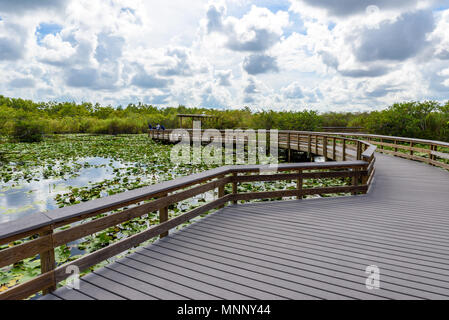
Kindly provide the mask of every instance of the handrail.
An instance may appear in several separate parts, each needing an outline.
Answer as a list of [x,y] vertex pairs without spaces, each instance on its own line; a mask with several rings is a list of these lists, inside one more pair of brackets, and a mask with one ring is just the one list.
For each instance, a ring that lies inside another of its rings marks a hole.
[[377,146],[377,152],[388,154],[395,156],[426,163],[449,170],[449,143],[446,142],[420,139],[399,137],[370,134],[365,134],[353,133],[349,134],[345,133],[333,133],[333,135],[339,135],[350,136],[367,140],[369,144]]
[[[338,153],[344,161],[317,163],[287,163],[277,165],[275,173],[267,174],[273,168],[266,165],[236,165],[226,166],[179,178],[154,185],[46,212],[37,213],[20,220],[0,224],[0,245],[36,235],[32,240],[0,250],[0,268],[39,254],[41,261],[41,275],[31,280],[0,293],[0,299],[22,299],[41,291],[45,294],[56,289],[57,284],[71,276],[66,271],[69,266],[76,266],[82,271],[157,236],[163,237],[172,229],[200,215],[224,206],[231,202],[289,197],[301,199],[307,195],[317,195],[341,193],[354,195],[367,193],[374,176],[374,152],[376,147],[366,142],[348,138],[332,137],[323,134],[315,135],[309,134],[306,141],[301,141],[299,134],[296,141],[289,133],[287,143],[307,144],[325,154],[329,152],[329,158],[337,159],[337,146],[342,148]],[[54,252],[55,248],[155,211],[159,211],[159,224],[64,265],[56,267]],[[167,212],[170,205],[213,190],[218,190],[218,196],[216,200],[169,220]],[[297,182],[297,189],[262,192],[238,193],[238,184],[265,181],[293,181]],[[352,183],[347,186],[308,188],[304,185],[304,179],[321,179],[352,178]],[[109,212],[108,215],[72,226],[70,224]],[[232,193],[226,194],[224,187],[232,183]],[[59,230],[63,226],[70,227]],[[262,172],[265,174],[250,174]],[[350,155],[354,160],[349,161]]]
[[[299,136],[303,139],[306,137],[310,137],[323,139],[324,135],[332,139],[344,139],[342,149],[345,149],[345,141],[355,145],[359,141],[366,150],[369,150],[369,154],[362,152],[363,158],[356,156],[358,160],[366,159],[367,155],[371,156],[375,151],[426,163],[449,170],[449,143],[440,141],[421,139],[381,135],[360,133],[332,132],[319,132],[301,131],[279,130],[278,133],[287,137],[283,141]],[[337,158],[330,156],[324,152],[319,152],[321,147],[316,145],[312,139],[312,148],[310,148],[310,141],[308,150],[304,148],[307,152],[315,151],[314,153],[322,155],[334,160]],[[340,159],[353,158],[353,155],[344,153]],[[160,131],[150,131],[149,135],[161,135]],[[379,148],[375,150],[369,147],[374,145]],[[169,135],[170,129],[165,133],[165,137]],[[220,130],[222,134],[226,130]],[[350,146],[349,148],[355,149]],[[191,129],[187,131],[191,132]]]

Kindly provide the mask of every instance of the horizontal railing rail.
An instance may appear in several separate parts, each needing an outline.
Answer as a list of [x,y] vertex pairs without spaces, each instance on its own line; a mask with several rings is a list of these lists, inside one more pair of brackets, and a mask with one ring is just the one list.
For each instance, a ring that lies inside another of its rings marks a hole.
[[[351,159],[362,160],[362,154],[367,149],[373,145],[365,141],[361,141],[353,137],[333,136],[329,133],[312,132],[290,131],[280,130],[278,133],[278,145],[289,150],[288,158],[289,162],[291,158],[290,150],[294,149],[298,150],[305,151],[311,154],[321,155],[329,159],[345,161]],[[166,130],[149,130],[148,133],[150,138],[158,140],[176,142],[186,138],[181,135],[175,134],[177,129],[170,129]],[[221,135],[221,139],[222,143],[231,142],[237,143],[238,142],[246,144],[250,142],[257,142],[258,136],[257,134],[254,140],[250,140],[249,136],[242,135],[239,137],[233,134],[229,137],[226,135],[228,130],[217,130]],[[198,130],[198,134],[194,134],[194,130],[190,129],[181,129],[188,134],[191,142],[199,141],[207,143],[202,137],[207,130]],[[270,133],[266,132],[267,136],[265,142],[269,144],[271,139],[269,138]]]
[[440,141],[389,136],[370,134],[365,134],[353,133],[349,134],[345,133],[333,133],[333,135],[342,136],[349,136],[356,139],[363,139],[369,144],[377,146],[377,151],[383,153],[395,156],[426,163],[449,170],[449,143]]
[[[374,153],[372,147],[378,147],[375,151],[412,160],[423,162],[449,170],[449,143],[447,142],[410,138],[359,133],[335,132],[319,132],[297,131],[279,130],[279,147],[285,147],[287,150],[294,149],[323,156],[330,159],[344,161],[347,159],[365,160]],[[170,136],[171,130],[164,131],[158,131],[154,130],[149,132],[150,137],[158,139],[169,140]],[[226,130],[220,130],[224,138]],[[364,152],[371,147],[368,154]],[[186,130],[191,134],[192,130]]]
[[[237,165],[225,166],[150,186],[46,212],[36,213],[18,220],[0,224],[0,245],[10,244],[8,248],[0,250],[0,268],[6,267],[28,258],[39,256],[41,263],[41,274],[30,281],[20,284],[0,293],[0,299],[23,299],[41,291],[45,294],[55,290],[58,284],[68,278],[71,274],[67,272],[69,267],[76,266],[82,271],[135,247],[153,238],[166,236],[170,230],[187,222],[198,216],[223,207],[227,204],[259,199],[295,198],[300,199],[308,195],[345,194],[364,194],[368,192],[375,173],[375,146],[357,139],[312,133],[286,132],[280,131],[279,136],[279,144],[298,145],[310,151],[317,151],[331,159],[339,161],[316,163],[284,163],[274,167],[266,165]],[[159,216],[158,224],[138,233],[83,256],[76,260],[57,267],[54,250],[59,247],[151,213],[158,212]],[[218,194],[216,199],[202,206],[170,219],[168,213],[169,206],[185,200],[212,191]],[[296,189],[261,192],[253,192],[239,193],[238,184],[271,181],[296,181]],[[348,177],[349,185],[308,188],[305,182],[308,179],[334,179]],[[153,131],[149,133],[153,138],[170,140],[171,130],[161,131]],[[232,185],[232,192],[226,193],[226,185]]]
[[[61,215],[55,210],[45,222],[38,223],[33,227],[27,221],[37,219],[31,216],[25,223],[24,229],[16,228],[21,220],[1,225],[0,243],[7,243],[13,239],[21,239],[31,234],[39,237],[19,245],[15,245],[0,251],[0,268],[40,254],[42,274],[30,281],[12,288],[0,294],[0,299],[24,299],[42,290],[46,293],[55,290],[57,284],[70,276],[66,271],[69,266],[77,266],[80,270],[84,270],[160,235],[166,235],[168,231],[200,215],[224,206],[229,202],[235,203],[240,200],[247,200],[292,197],[302,198],[307,195],[342,193],[364,193],[368,192],[369,172],[369,163],[362,161],[348,161],[343,162],[284,164],[279,165],[278,172],[291,172],[285,173],[247,175],[270,167],[263,166],[230,166],[212,170],[193,176],[194,183],[183,178],[171,181],[171,187],[165,183],[155,186],[151,192],[125,192],[129,198],[112,201],[110,206],[106,207],[103,202],[94,200],[86,203],[72,206],[70,212],[79,212],[78,215],[69,214],[65,208],[60,209]],[[57,267],[54,255],[55,248],[155,211],[159,211],[159,224],[151,227],[147,230],[119,241],[67,264]],[[169,219],[166,213],[169,205],[192,197],[218,188],[218,198],[213,201],[191,211]],[[297,188],[293,190],[285,190],[262,192],[238,193],[238,184],[260,181],[285,181],[287,180],[297,180]],[[346,186],[322,187],[309,189],[304,187],[303,180],[316,178],[352,178],[353,184]],[[58,226],[62,226],[108,210],[115,210],[119,206],[127,206],[131,203],[158,196],[157,199],[117,212],[61,230],[56,230]],[[225,194],[226,184],[232,184],[232,193]]]

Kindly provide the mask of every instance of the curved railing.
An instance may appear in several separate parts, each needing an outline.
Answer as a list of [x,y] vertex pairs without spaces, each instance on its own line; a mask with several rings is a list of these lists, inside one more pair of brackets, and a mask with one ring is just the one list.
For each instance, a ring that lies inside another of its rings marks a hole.
[[378,147],[377,151],[383,153],[408,159],[423,162],[449,170],[449,143],[445,142],[421,139],[407,138],[391,136],[376,135],[372,134],[346,133],[333,133],[333,135],[351,137],[357,139],[362,139],[373,145]]
[[[23,219],[0,224],[0,245],[11,244],[9,248],[0,251],[0,268],[14,264],[28,258],[38,255],[41,262],[41,274],[33,279],[0,293],[0,299],[24,299],[42,290],[44,294],[56,289],[57,285],[72,274],[67,271],[76,266],[82,271],[158,236],[166,236],[170,230],[200,215],[222,207],[229,203],[258,199],[268,199],[288,197],[302,198],[307,195],[344,194],[363,194],[368,192],[374,176],[375,153],[376,147],[367,142],[355,139],[318,133],[279,132],[280,143],[310,151],[316,151],[331,159],[340,160],[320,163],[293,163],[279,164],[276,168],[276,172],[268,173],[273,167],[261,165],[244,165],[226,166],[135,190],[126,192],[47,212],[35,213]],[[55,255],[55,248],[156,211],[159,211],[159,223],[143,231],[61,266],[56,266]],[[168,206],[209,191],[217,191],[218,196],[215,200],[191,211],[169,219]],[[296,189],[260,192],[239,193],[238,184],[262,181],[296,181]],[[305,179],[319,179],[351,178],[351,185],[309,188],[305,183]],[[152,138],[169,139],[170,131],[151,131]],[[232,184],[232,192],[226,193],[225,187]],[[15,241],[28,239],[15,246]],[[104,213],[109,213],[104,216],[97,216]]]
[[[379,135],[358,133],[336,132],[317,132],[301,131],[279,130],[279,145],[289,150],[298,150],[314,154],[323,156],[329,159],[345,161],[347,159],[368,160],[363,158],[363,152],[374,146],[378,147],[375,151],[395,156],[426,163],[449,170],[449,143],[440,141]],[[169,140],[172,130],[167,130],[163,131],[152,130],[148,132],[151,138]],[[224,138],[226,130],[220,130]],[[193,130],[186,130],[191,134]],[[357,146],[359,142],[362,149]],[[371,155],[375,152],[367,152]]]

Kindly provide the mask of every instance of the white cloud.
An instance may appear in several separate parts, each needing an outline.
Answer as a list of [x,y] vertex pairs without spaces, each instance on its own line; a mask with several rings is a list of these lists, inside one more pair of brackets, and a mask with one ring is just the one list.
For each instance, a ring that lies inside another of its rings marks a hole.
[[216,75],[218,83],[218,85],[228,87],[232,86],[231,79],[232,81],[232,70],[218,70],[220,71],[216,71]]
[[[185,1],[153,2],[141,0],[58,1],[48,0],[38,1],[18,0],[13,2],[0,0],[0,71],[4,76],[0,82],[2,95],[35,99],[40,101],[60,99],[109,103],[114,105],[141,102],[175,106],[181,104],[193,106],[270,108],[292,110],[306,108],[321,110],[363,110],[382,107],[402,99],[449,99],[449,9],[441,8],[448,1],[428,0],[395,1],[377,0],[366,1],[291,0],[290,5],[284,1],[219,0],[211,2],[206,0],[190,2],[187,9]],[[366,10],[374,4],[379,10]]]
[[412,13],[406,13],[398,17],[396,21],[384,21],[375,28],[365,28],[360,35],[359,42],[356,46],[355,50],[355,54],[358,60],[364,62],[384,60],[393,60],[402,61],[418,54],[427,44],[426,35],[434,30],[434,19],[432,11],[417,11]]
[[224,34],[227,38],[225,46],[229,49],[234,51],[259,52],[269,49],[279,41],[283,33],[283,29],[289,24],[289,17],[288,12],[280,11],[275,14],[266,8],[260,8],[254,5],[250,8],[252,9],[240,19],[230,16],[225,16],[226,12],[223,6],[211,5],[208,10],[206,23],[208,32],[211,33],[215,32]]
[[67,5],[70,1],[68,0],[41,0],[37,1],[33,0],[17,0],[13,1],[9,0],[0,0],[0,12],[2,12],[16,15],[20,15],[27,12],[32,11],[53,10],[57,11],[64,10]]
[[249,74],[254,75],[266,73],[271,72],[280,72],[277,63],[276,58],[263,54],[254,54],[249,56],[245,57],[243,64],[243,69]]

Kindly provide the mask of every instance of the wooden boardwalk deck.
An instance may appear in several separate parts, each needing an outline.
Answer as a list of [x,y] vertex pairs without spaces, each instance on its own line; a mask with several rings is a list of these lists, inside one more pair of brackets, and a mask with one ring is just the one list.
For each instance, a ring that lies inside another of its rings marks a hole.
[[[369,193],[362,196],[260,203],[229,206],[128,256],[82,278],[80,290],[60,289],[42,299],[281,299],[449,299],[449,172],[425,164],[376,153],[376,176]],[[380,290],[367,290],[365,268],[370,265],[379,266],[381,273]]]

